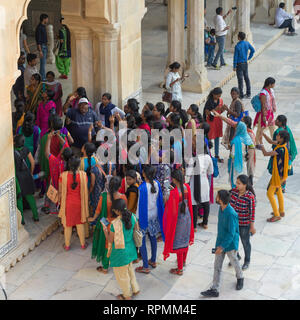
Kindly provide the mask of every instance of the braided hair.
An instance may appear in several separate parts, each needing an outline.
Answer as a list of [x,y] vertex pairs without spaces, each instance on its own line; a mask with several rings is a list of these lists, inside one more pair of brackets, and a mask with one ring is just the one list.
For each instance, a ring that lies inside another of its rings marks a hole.
[[143,172],[146,177],[149,181],[151,185],[151,193],[156,193],[156,189],[154,184],[154,180],[156,175],[156,168],[153,166],[149,165],[145,165],[143,168]]
[[86,170],[87,176],[90,177],[91,173],[92,166],[91,163],[91,158],[94,153],[95,153],[96,149],[95,145],[92,143],[88,142],[84,144],[84,149],[88,158],[88,168]]
[[68,163],[69,169],[73,174],[73,182],[71,186],[71,187],[74,191],[78,185],[78,182],[76,182],[76,173],[80,165],[80,159],[77,157],[73,157],[69,159]]
[[113,176],[110,180],[109,183],[108,190],[111,200],[111,201],[113,204],[115,200],[114,197],[114,193],[118,192],[121,186],[121,178],[117,176]]
[[122,215],[121,219],[125,226],[126,231],[127,230],[130,230],[132,227],[132,220],[131,222],[132,213],[127,209],[125,201],[122,199],[115,199],[113,203],[111,208],[112,212],[112,217],[115,218],[117,217],[116,213],[113,211],[116,210],[120,211]]
[[184,177],[182,171],[179,169],[177,169],[172,171],[171,176],[172,178],[180,183],[180,188],[182,196],[182,200],[180,210],[181,215],[186,213],[186,205],[184,199]]

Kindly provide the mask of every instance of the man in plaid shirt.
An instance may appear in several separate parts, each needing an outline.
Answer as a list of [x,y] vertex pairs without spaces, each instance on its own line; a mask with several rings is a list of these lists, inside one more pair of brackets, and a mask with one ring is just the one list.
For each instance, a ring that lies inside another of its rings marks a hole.
[[[232,189],[230,192],[231,197],[230,201],[230,205],[234,208],[238,215],[239,221],[239,230],[240,236],[242,243],[244,249],[245,255],[244,263],[242,267],[242,271],[248,269],[250,262],[251,248],[250,239],[250,235],[254,235],[256,231],[254,227],[255,217],[255,210],[256,200],[254,191],[250,184],[248,176],[244,175],[240,175],[237,179],[236,184],[236,188]],[[238,256],[240,260],[240,256],[238,255]]]

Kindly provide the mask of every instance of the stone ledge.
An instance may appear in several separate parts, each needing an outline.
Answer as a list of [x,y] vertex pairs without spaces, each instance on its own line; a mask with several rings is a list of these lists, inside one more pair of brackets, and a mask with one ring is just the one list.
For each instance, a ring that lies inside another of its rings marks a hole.
[[60,225],[60,221],[61,220],[57,219],[47,226],[40,232],[38,234],[31,237],[24,229],[19,232],[19,239],[18,243],[19,243],[18,247],[11,252],[5,256],[0,260],[0,266],[4,267],[5,272],[7,272],[16,265],[16,263],[21,261],[24,257],[28,255],[29,252],[34,250],[37,246],[55,231]]

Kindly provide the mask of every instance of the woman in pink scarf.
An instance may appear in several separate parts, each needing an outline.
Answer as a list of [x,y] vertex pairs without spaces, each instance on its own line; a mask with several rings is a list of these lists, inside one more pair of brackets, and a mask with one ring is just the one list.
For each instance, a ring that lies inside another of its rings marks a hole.
[[43,100],[39,105],[38,107],[37,114],[36,124],[41,130],[40,138],[41,136],[42,138],[44,134],[46,134],[49,128],[48,120],[50,115],[56,113],[56,106],[53,100],[55,94],[52,90],[48,90],[42,94]]

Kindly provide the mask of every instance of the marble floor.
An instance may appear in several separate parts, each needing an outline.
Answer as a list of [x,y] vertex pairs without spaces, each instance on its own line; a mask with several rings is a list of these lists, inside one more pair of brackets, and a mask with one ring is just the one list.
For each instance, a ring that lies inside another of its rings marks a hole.
[[[243,300],[300,299],[300,187],[300,163],[298,158],[294,163],[294,175],[288,179],[285,201],[285,218],[273,224],[267,224],[266,219],[270,216],[271,208],[266,197],[266,188],[270,177],[266,169],[268,160],[258,150],[257,155],[257,167],[255,177],[255,189],[257,197],[256,229],[257,233],[251,238],[252,248],[251,264],[249,270],[244,272],[245,281],[244,290],[235,291],[235,278],[233,269],[228,266],[228,260],[224,259],[223,276],[219,299],[234,300]],[[68,253],[62,249],[63,237],[60,228],[43,242],[5,275],[6,289],[10,300],[20,299],[29,300],[44,299],[49,300],[84,299],[111,300],[120,292],[111,269],[106,276],[96,271],[97,263],[91,259],[91,238],[89,247],[85,250],[80,249],[79,241],[74,233],[72,247]],[[214,256],[210,251],[215,245],[217,226],[217,206],[212,204],[208,230],[199,230],[195,235],[195,244],[190,247],[187,263],[182,277],[171,275],[168,270],[176,265],[176,259],[173,254],[166,262],[162,258],[163,242],[158,243],[158,267],[148,275],[136,274],[142,292],[135,299],[200,300],[200,292],[208,288],[212,282]],[[285,114],[288,118],[288,124],[291,128],[298,146],[300,141],[300,104],[299,100],[300,84],[300,53],[298,48],[299,36],[292,38],[283,36],[265,51],[249,67],[252,86],[252,94],[256,94],[262,86],[266,77],[271,76],[277,79],[275,90],[278,110],[276,114]],[[229,188],[225,162],[220,168],[220,175],[216,180],[216,189]],[[230,104],[230,88],[237,85],[236,77],[223,87],[224,102]],[[158,93],[146,88],[142,98],[152,101],[160,100]],[[187,106],[193,97],[197,102],[198,96],[184,93],[184,102]],[[246,109],[250,110],[250,116],[254,116],[249,100],[244,100]],[[226,150],[221,147],[221,155],[226,159],[228,155]],[[270,29],[265,32],[270,38],[274,30]],[[152,83],[156,85],[158,78],[153,78]],[[240,251],[243,258],[242,247]]]

